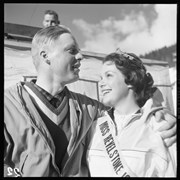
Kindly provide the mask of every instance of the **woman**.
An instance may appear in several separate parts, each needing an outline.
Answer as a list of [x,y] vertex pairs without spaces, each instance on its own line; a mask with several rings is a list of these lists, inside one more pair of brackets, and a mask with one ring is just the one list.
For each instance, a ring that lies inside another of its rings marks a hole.
[[102,102],[107,106],[112,107],[104,116],[98,119],[97,124],[95,122],[92,134],[94,135],[88,149],[87,158],[91,176],[130,177],[161,177],[176,176],[176,152],[175,148],[176,144],[169,148],[165,146],[161,137],[156,130],[158,127],[153,114],[158,110],[163,108],[162,106],[154,108],[150,110],[151,102],[151,98],[155,88],[153,88],[153,79],[151,75],[145,71],[146,69],[141,60],[135,55],[131,53],[125,53],[118,51],[119,52],[109,54],[104,60],[103,65],[100,83],[100,87],[102,94]]

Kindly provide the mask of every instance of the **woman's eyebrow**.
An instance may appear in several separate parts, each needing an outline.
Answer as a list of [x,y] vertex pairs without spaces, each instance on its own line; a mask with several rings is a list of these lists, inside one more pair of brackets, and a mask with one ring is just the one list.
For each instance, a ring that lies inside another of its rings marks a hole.
[[110,73],[115,73],[111,70],[108,70],[104,72],[105,74]]

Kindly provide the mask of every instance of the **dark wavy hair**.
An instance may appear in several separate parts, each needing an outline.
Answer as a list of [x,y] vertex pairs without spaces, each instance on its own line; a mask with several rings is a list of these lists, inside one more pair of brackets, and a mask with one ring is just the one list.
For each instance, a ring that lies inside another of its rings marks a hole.
[[152,97],[153,94],[156,88],[153,87],[154,80],[153,79],[150,73],[147,73],[147,71],[140,58],[134,54],[132,53],[121,53],[123,54],[115,53],[111,53],[104,58],[103,63],[110,61],[114,63],[117,69],[121,71],[125,78],[125,82],[127,85],[131,85],[134,92],[135,98],[137,103],[141,108],[149,98]]

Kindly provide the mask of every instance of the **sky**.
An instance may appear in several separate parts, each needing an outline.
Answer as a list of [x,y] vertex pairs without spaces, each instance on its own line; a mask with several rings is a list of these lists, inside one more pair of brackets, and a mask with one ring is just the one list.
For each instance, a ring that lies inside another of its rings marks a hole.
[[49,4],[51,3],[45,4],[38,3],[34,4],[24,3],[4,3],[4,22],[26,25],[40,27],[42,27],[42,22],[45,10],[49,9],[54,10],[58,13],[61,24],[68,26],[72,32],[80,46],[81,50],[102,53],[109,53],[113,52],[119,47],[122,51],[134,53],[137,55],[143,55],[151,51],[167,46],[167,47],[177,43],[177,4]]

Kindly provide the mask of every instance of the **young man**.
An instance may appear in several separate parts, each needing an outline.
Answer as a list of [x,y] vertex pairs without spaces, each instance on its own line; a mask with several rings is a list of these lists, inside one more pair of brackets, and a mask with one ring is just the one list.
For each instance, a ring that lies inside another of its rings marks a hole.
[[55,11],[51,10],[46,10],[44,16],[43,23],[43,27],[47,27],[52,26],[59,25],[60,23],[58,16],[58,15]]
[[[83,58],[78,45],[73,35],[67,28],[60,26],[50,26],[39,30],[34,37],[32,43],[32,52],[33,62],[37,71],[37,79],[30,82],[20,82],[14,86],[9,88],[5,91],[4,104],[4,135],[5,139],[4,148],[4,176],[20,176],[24,177],[31,176],[57,177],[64,176],[89,176],[89,171],[86,160],[87,145],[89,140],[89,131],[93,122],[101,116],[106,107],[97,101],[80,94],[69,91],[66,85],[79,79],[79,72],[80,62]],[[167,117],[167,129],[172,129],[169,131],[164,131],[165,135],[170,132],[167,137],[176,137],[176,131],[175,127],[171,128],[172,124],[175,125],[175,119]],[[162,115],[157,112],[156,115]],[[170,142],[174,142],[173,138]]]

